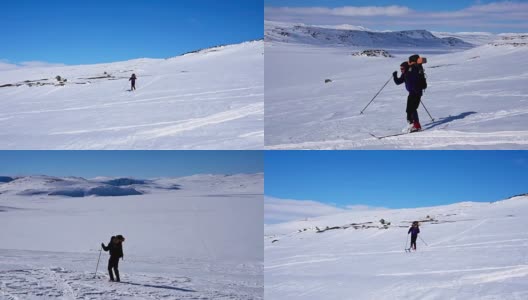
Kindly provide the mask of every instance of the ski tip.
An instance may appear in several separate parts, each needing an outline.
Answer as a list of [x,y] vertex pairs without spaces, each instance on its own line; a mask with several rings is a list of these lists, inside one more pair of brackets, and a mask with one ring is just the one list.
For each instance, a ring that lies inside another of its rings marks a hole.
[[379,139],[381,138],[371,133],[368,134],[377,139]]

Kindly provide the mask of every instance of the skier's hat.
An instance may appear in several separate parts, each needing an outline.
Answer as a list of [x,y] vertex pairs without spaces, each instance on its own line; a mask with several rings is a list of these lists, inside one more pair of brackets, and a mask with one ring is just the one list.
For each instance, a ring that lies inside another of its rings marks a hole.
[[116,239],[123,241],[125,241],[125,240],[124,236],[120,235],[118,235],[117,234]]
[[415,55],[411,55],[408,60],[409,62],[410,63],[423,64],[427,63],[427,59],[425,57],[421,57],[417,54],[413,54]]

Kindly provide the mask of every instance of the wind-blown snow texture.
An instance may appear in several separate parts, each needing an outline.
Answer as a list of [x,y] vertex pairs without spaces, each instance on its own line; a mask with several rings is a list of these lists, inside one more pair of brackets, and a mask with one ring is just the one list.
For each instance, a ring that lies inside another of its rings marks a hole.
[[[265,299],[480,299],[528,299],[528,290],[525,283],[528,278],[528,234],[525,229],[528,225],[528,195],[492,203],[466,202],[445,206],[423,208],[348,212],[300,221],[265,226]],[[407,230],[413,220],[421,221],[421,233],[417,243],[418,252],[406,253],[403,248],[408,247]],[[380,222],[381,218],[390,223],[386,230]]]
[[[263,212],[263,174],[242,174],[229,176],[217,175],[197,175],[188,177],[141,180],[129,178],[97,178],[89,180],[75,177],[59,178],[47,176],[12,177],[13,181],[0,184],[0,295],[1,299],[263,299],[263,247],[262,234]],[[106,269],[109,254],[103,251],[96,278],[94,274],[101,242],[107,243],[111,235],[122,234],[127,238],[124,244],[124,260],[119,263],[123,283],[109,283]],[[49,191],[63,191],[69,186],[87,190],[99,187],[112,180],[134,183],[121,188],[133,188],[143,194],[114,197],[90,195],[83,198],[51,195]],[[36,193],[23,193],[31,189]]]
[[[167,59],[142,59],[106,64],[32,68],[21,67],[14,70],[0,71],[0,97],[3,109],[0,113],[0,137],[2,149],[257,149],[263,149],[263,79],[263,41],[257,41],[234,45],[218,47]],[[129,92],[130,84],[128,80],[132,73],[137,74],[136,91]],[[54,78],[58,75],[67,80],[63,86]]]
[[[528,78],[528,34],[514,34],[460,33],[456,34],[438,33],[438,37],[428,31],[382,32],[370,32],[358,30],[344,30],[266,22],[265,31],[265,91],[266,97],[265,141],[267,149],[522,149],[528,146],[528,87],[525,83]],[[419,112],[424,132],[378,140],[370,135],[382,136],[400,132],[407,127],[405,109],[407,94],[404,85],[396,86],[390,76],[411,55],[416,53],[429,58],[425,67],[428,78],[428,87],[422,99],[435,121],[431,120],[421,105]],[[384,50],[395,57],[368,57],[351,55],[363,50]],[[360,112],[387,80],[391,81],[361,116]],[[327,78],[333,82],[324,83]]]

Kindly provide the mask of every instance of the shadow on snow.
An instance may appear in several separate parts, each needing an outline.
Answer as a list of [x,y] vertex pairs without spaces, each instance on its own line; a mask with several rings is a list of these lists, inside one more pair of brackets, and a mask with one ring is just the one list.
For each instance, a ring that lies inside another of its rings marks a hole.
[[458,120],[463,119],[466,117],[477,113],[478,112],[471,111],[469,112],[464,112],[459,114],[459,115],[454,116],[450,116],[442,118],[441,118],[433,122],[426,125],[425,129],[431,129],[438,126]]
[[154,288],[165,289],[174,290],[184,292],[195,292],[197,291],[193,290],[181,288],[174,287],[166,285],[159,285],[143,284],[128,282],[122,282],[120,283],[127,284],[137,286]]

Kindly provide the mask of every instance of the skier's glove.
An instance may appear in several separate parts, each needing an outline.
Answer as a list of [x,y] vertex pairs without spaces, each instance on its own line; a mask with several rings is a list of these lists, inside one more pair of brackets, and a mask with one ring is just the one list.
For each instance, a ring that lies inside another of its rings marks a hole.
[[105,245],[104,247],[104,243],[101,243],[101,246],[104,250]]
[[393,77],[397,77],[397,71],[395,71],[392,73]]

